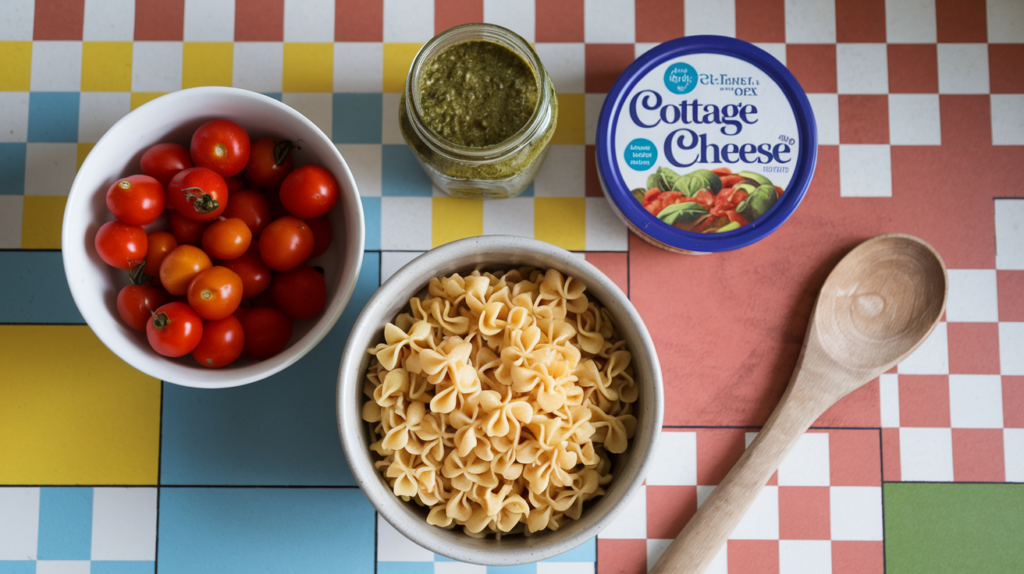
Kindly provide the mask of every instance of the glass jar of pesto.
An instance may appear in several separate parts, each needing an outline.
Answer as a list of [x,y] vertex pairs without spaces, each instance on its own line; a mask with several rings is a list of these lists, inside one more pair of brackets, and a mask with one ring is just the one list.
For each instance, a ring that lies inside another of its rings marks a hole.
[[400,129],[434,185],[453,197],[516,197],[530,185],[543,161],[556,126],[558,103],[552,82],[533,47],[517,34],[505,28],[489,24],[466,24],[449,29],[431,39],[417,54],[410,69],[399,108]]

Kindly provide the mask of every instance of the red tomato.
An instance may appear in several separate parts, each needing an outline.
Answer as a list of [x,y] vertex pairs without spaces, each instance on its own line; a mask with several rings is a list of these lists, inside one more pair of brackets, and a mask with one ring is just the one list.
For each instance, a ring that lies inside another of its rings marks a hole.
[[192,352],[193,357],[200,365],[210,368],[220,368],[228,365],[235,361],[242,353],[244,346],[244,334],[242,326],[238,318],[230,315],[220,320],[209,321],[204,324],[202,337],[199,344]]
[[270,216],[271,220],[276,220],[288,215],[290,215],[280,202],[279,189],[272,188],[264,189],[264,196],[268,204]]
[[192,352],[201,340],[203,332],[203,325],[202,320],[187,304],[179,302],[171,302],[157,308],[152,319],[148,321],[146,328],[147,338],[152,348],[159,354],[170,357],[179,357]]
[[102,260],[113,267],[124,270],[128,270],[145,261],[148,248],[148,239],[144,229],[140,226],[127,224],[120,221],[111,221],[100,227],[95,236],[95,248]]
[[147,322],[151,319],[153,312],[158,308],[171,301],[171,297],[164,289],[148,284],[131,284],[126,286],[119,292],[116,303],[119,316],[131,328],[138,331],[146,331]]
[[231,269],[241,278],[243,287],[243,299],[250,299],[259,295],[267,290],[271,283],[272,270],[262,261],[257,244],[253,243],[243,255],[235,259],[224,261],[218,261],[218,265]]
[[202,245],[204,251],[213,258],[228,260],[237,258],[246,252],[250,246],[252,239],[252,233],[244,222],[237,218],[218,220],[211,224],[203,234]]
[[161,265],[159,274],[161,283],[170,294],[178,296],[185,295],[192,280],[200,273],[212,267],[212,263],[209,257],[199,248],[189,245],[181,245],[170,252],[164,259]]
[[212,170],[202,167],[194,167],[182,171],[173,177],[167,188],[168,202],[180,213],[186,217],[198,221],[212,221],[221,215],[228,205],[228,193],[226,184],[223,178]]
[[188,245],[199,246],[206,228],[213,222],[206,221],[197,221],[189,218],[176,211],[171,211],[168,216],[171,232],[179,244],[184,245]]
[[309,258],[314,258],[320,256],[327,250],[331,243],[333,236],[333,232],[329,221],[325,215],[320,217],[311,219],[305,221],[312,231],[314,238],[314,249]]
[[222,214],[225,219],[237,218],[242,220],[249,229],[253,238],[258,238],[261,232],[271,220],[269,206],[263,194],[253,190],[242,190],[231,194],[229,205]]
[[287,216],[270,223],[264,230],[260,237],[259,244],[260,253],[263,260],[270,269],[277,271],[287,271],[295,268],[307,260],[314,249],[314,236],[308,225],[303,221],[294,217]]
[[291,339],[292,331],[291,322],[285,314],[278,310],[268,307],[261,307],[246,310],[238,317],[242,325],[244,334],[244,346],[243,355],[250,358],[261,360],[274,356],[284,348]]
[[213,120],[199,127],[192,137],[190,148],[191,156],[195,165],[211,169],[223,177],[236,175],[246,167],[250,153],[250,141],[247,132],[239,125],[227,120]]
[[187,291],[188,301],[194,311],[206,320],[218,320],[232,314],[238,307],[242,299],[243,289],[242,281],[238,275],[225,267],[216,266],[205,270],[196,275],[189,284]]
[[312,267],[306,266],[300,266],[292,270],[278,274],[273,279],[270,292],[274,303],[274,307],[280,310],[293,319],[300,320],[309,319],[320,313],[325,306],[327,294],[324,276]]
[[166,199],[163,185],[154,178],[147,175],[134,175],[119,180],[110,186],[106,195],[106,205],[113,215],[122,222],[134,225],[147,225],[155,221],[157,217],[163,213]]
[[179,171],[193,167],[193,163],[188,151],[184,146],[174,143],[162,143],[153,146],[146,151],[141,158],[140,165],[143,173],[156,179],[165,187]]
[[153,278],[155,283],[159,284],[159,271],[161,263],[168,253],[172,251],[178,246],[178,242],[172,234],[164,231],[159,231],[148,234],[148,248],[143,272]]
[[246,169],[249,179],[255,187],[280,187],[285,177],[293,170],[293,157],[291,151],[295,144],[288,140],[276,141],[270,137],[253,142]]
[[245,178],[242,173],[240,173],[233,176],[226,177],[224,178],[228,189],[229,195],[248,188],[248,185]]
[[338,186],[332,174],[324,168],[311,164],[296,169],[286,177],[280,188],[280,200],[285,209],[293,215],[302,219],[310,219],[324,215],[337,203],[339,196]]

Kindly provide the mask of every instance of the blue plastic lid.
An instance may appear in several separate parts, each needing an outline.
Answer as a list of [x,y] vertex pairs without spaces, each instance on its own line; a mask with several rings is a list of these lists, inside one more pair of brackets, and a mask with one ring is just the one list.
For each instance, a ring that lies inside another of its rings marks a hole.
[[814,116],[806,94],[791,73],[769,53],[749,43],[721,36],[693,36],[662,43],[635,60],[618,79],[602,107],[597,134],[597,167],[607,199],[635,233],[658,246],[672,250],[702,253],[727,251],[747,246],[770,234],[786,221],[802,200],[813,175],[817,153],[817,134]]

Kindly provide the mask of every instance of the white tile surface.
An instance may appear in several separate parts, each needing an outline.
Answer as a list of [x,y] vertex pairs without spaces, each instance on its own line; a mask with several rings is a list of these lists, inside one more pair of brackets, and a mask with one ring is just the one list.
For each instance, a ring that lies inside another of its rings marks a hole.
[[993,145],[1024,145],[1024,95],[1020,94],[990,94]]
[[607,94],[585,94],[585,143],[588,145],[596,145],[596,136],[602,108]]
[[399,252],[383,251],[381,255],[380,280],[382,284],[403,267],[417,257],[425,252],[415,252],[403,251]]
[[645,539],[647,518],[646,489],[641,488],[617,517],[612,522],[608,527],[599,534],[599,538],[616,539]]
[[832,570],[831,541],[827,540],[781,540],[779,544],[779,574],[829,574]]
[[433,563],[434,574],[487,574],[487,566],[457,562],[439,561]]
[[425,250],[432,248],[431,220],[432,214],[432,198],[426,197],[381,197],[381,246],[383,250]]
[[382,144],[406,144],[401,132],[398,119],[398,107],[400,103],[401,94],[397,93],[384,93],[382,96]]
[[799,438],[796,444],[780,465],[778,471],[778,485],[783,486],[826,486],[830,485],[829,433],[806,433]]
[[233,45],[233,86],[255,91],[272,93],[282,91],[283,69],[283,42],[238,42]]
[[[133,42],[132,75],[132,92],[168,92],[182,89],[183,42],[147,42]],[[245,49],[239,49],[246,44],[236,44],[234,50],[234,65],[237,70],[240,65],[239,57],[241,52],[244,61]],[[237,75],[234,86],[251,89],[255,89],[238,83]],[[277,79],[277,89],[280,90],[280,70]],[[272,60],[263,66],[273,69]],[[253,61],[252,66],[260,66],[260,61]]]
[[434,36],[434,9],[433,2],[425,2],[421,0],[384,0],[383,15],[383,42],[425,42]]
[[534,181],[534,196],[539,197],[585,197],[585,180],[579,176],[585,170],[585,146],[579,145],[550,145],[544,163],[541,167]]
[[813,93],[807,95],[814,113],[818,134],[818,145],[839,145],[839,128],[838,95],[834,94]]
[[131,108],[129,92],[82,92],[80,95],[78,137],[79,142],[93,143],[98,141],[112,125],[129,113]]
[[26,152],[25,195],[68,195],[76,173],[77,151],[77,143],[28,143]]
[[576,563],[572,562],[540,562],[536,564],[537,574],[594,574],[595,570],[595,562]]
[[834,0],[785,0],[785,17],[786,43],[836,43],[835,10]]
[[1008,482],[1024,482],[1024,429],[1012,428],[1014,429],[1004,429],[1004,449],[1005,471],[1005,480]]
[[0,37],[7,41],[29,41],[33,40],[34,24],[34,12],[35,0],[5,0],[3,13],[0,17]]
[[383,80],[383,44],[372,42],[334,43],[334,59],[333,92],[364,93],[373,93],[381,91]]
[[34,41],[32,45],[32,61],[30,81],[31,91],[55,91],[78,92],[81,88],[82,43],[73,41]]
[[0,142],[27,142],[27,135],[29,111],[29,92],[0,92]]
[[0,560],[35,560],[37,556],[40,492],[39,487],[0,487]]
[[882,374],[880,377],[880,423],[882,428],[898,428],[900,425],[899,406],[899,394],[898,375],[894,374]]
[[729,538],[736,540],[773,540],[779,538],[778,486],[766,486],[759,494],[757,498],[747,513],[741,520],[732,534]]
[[633,0],[584,0],[584,10],[585,42],[590,43],[633,43],[635,39],[635,5]]
[[936,25],[935,0],[885,0],[887,43],[935,43],[937,38]]
[[638,58],[645,53],[651,49],[659,45],[658,43],[637,42],[635,45],[635,58]]
[[585,246],[588,251],[627,251],[629,232],[627,227],[616,214],[608,202],[604,197],[587,197],[586,202],[586,227]]
[[879,541],[883,539],[882,511],[882,489],[878,487],[831,487],[830,494],[831,540],[848,540]]
[[697,500],[698,508],[704,503],[717,486],[714,485],[698,485],[697,490]]
[[335,144],[353,173],[360,196],[365,197],[380,197],[382,192],[382,146],[377,144]]
[[0,195],[0,248],[5,249],[17,249],[21,247],[23,205],[24,199],[24,195]]
[[948,322],[998,322],[997,276],[995,270],[983,269],[947,269],[949,286],[946,313]]
[[996,199],[994,203],[996,243],[996,268],[1008,270],[1024,270],[1024,199]]
[[651,468],[647,475],[646,481],[648,485],[697,485],[696,460],[696,432],[662,431]]
[[840,196],[845,197],[892,197],[891,159],[890,146],[885,144],[846,144],[839,146],[840,180]]
[[235,0],[185,0],[183,41],[212,42],[233,42],[234,35]]
[[1003,428],[1002,384],[1000,375],[949,375],[950,420],[952,428]]
[[1024,3],[1019,0],[987,0],[986,5],[987,21],[988,43],[1024,43]]
[[786,51],[786,43],[754,43],[755,45],[769,53],[785,66],[787,60]]
[[665,551],[673,541],[672,539],[647,539],[646,544],[646,550],[647,570],[648,572],[654,567]]
[[939,93],[946,94],[987,94],[989,90],[989,78],[988,49],[986,44],[941,44],[937,44]]
[[926,341],[906,359],[897,366],[898,374],[948,374],[949,370],[948,361],[948,341],[947,330],[945,322],[940,322]]
[[735,0],[687,0],[684,5],[684,27],[686,36],[708,34],[735,37],[736,33],[736,27]]
[[499,25],[509,29],[518,34],[530,43],[535,42],[535,2],[531,0],[483,0],[483,8],[484,22]]
[[836,45],[837,83],[838,94],[888,94],[888,65],[886,44],[878,43],[841,43]]
[[36,574],[90,574],[91,570],[91,562],[87,560],[41,560],[36,563]]
[[135,13],[135,0],[85,0],[84,4],[83,33],[83,41],[134,41]]
[[530,238],[534,237],[534,199],[530,197],[518,197],[509,199],[485,199],[483,211],[483,235],[511,235]]
[[1001,375],[1024,375],[1024,322],[1000,322],[999,328]]
[[300,112],[320,128],[329,139],[332,137],[333,95],[329,93],[301,93],[287,92],[282,95],[282,102]]
[[408,562],[434,562],[434,553],[425,549],[409,539],[392,527],[390,523],[378,514],[377,519],[377,560],[383,562],[397,561]]
[[[901,481],[922,481],[951,482],[953,478],[952,443],[951,430],[944,428],[899,428],[900,440],[900,453]],[[833,539],[836,539],[835,526],[835,514],[833,514]]]
[[941,126],[938,94],[888,94],[888,101],[890,144],[895,145],[941,145]]
[[283,37],[285,42],[318,42],[325,43],[334,42],[335,22],[335,0],[284,0]]
[[554,85],[557,94],[585,93],[585,45],[581,43],[537,43],[535,48]]
[[96,487],[93,492],[92,537],[91,556],[93,560],[121,560],[150,561],[155,560],[157,505],[157,490],[153,488],[112,488]]

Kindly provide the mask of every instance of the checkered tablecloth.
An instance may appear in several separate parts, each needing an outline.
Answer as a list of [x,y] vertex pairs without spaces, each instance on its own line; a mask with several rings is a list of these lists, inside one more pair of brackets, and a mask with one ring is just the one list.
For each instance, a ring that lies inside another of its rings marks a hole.
[[[385,574],[489,572],[643,574],[743,451],[781,395],[797,357],[815,293],[832,267],[856,242],[884,232],[912,233],[933,243],[950,269],[949,309],[935,333],[911,358],[829,410],[781,467],[711,569],[719,573],[1018,572],[1024,560],[1024,485],[1024,455],[1024,188],[1016,171],[1024,165],[1024,1],[1001,0],[0,0],[0,573],[352,572]],[[651,330],[667,381],[665,425],[655,466],[641,494],[599,538],[551,561],[504,570],[451,562],[412,544],[379,518],[354,484],[335,432],[334,389],[341,347],[358,312],[382,281],[420,252],[458,238],[499,233],[535,237],[582,253],[627,291]],[[122,363],[88,330],[70,298],[60,260],[60,223],[67,193],[78,166],[107,128],[130,110],[166,92],[199,85],[232,85],[268,94],[300,110],[330,136],[355,172],[367,219],[367,250],[355,297],[332,333],[300,363],[264,381],[231,390],[197,391],[153,380]],[[606,92],[635,55],[676,36],[711,33],[754,41],[788,66],[807,90],[819,128],[818,168],[806,199],[788,223],[765,241],[737,252],[704,257],[671,255],[630,236],[601,197],[594,161],[595,122]],[[454,200],[434,191],[396,128],[398,95],[415,51],[436,32],[470,20],[501,23],[535,44],[559,91],[560,121],[548,159],[530,190],[513,200]]]

